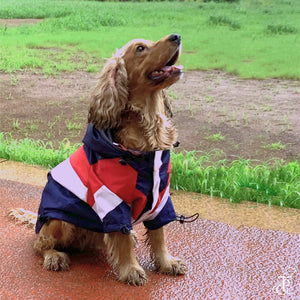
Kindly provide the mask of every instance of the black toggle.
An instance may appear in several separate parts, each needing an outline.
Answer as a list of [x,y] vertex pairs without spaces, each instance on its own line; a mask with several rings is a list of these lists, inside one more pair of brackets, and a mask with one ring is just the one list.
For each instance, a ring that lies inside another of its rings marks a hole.
[[173,145],[174,148],[178,147],[180,145],[180,141],[176,141]]
[[119,163],[124,166],[128,164],[126,160],[122,158],[120,160],[119,158]]
[[130,230],[128,229],[126,225],[125,225],[121,227],[120,231],[124,234],[129,235],[130,234]]
[[40,222],[44,223],[48,221],[48,217],[40,215],[39,214],[37,218]]
[[176,220],[180,222],[181,224],[186,223],[190,223],[196,221],[199,217],[199,213],[196,213],[190,216],[187,216],[187,217],[183,215],[176,215]]

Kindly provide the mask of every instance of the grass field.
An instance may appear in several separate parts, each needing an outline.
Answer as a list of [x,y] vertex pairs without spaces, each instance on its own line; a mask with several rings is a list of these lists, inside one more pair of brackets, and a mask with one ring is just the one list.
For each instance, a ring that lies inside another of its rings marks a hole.
[[143,38],[155,40],[170,33],[177,32],[181,34],[183,39],[183,52],[180,60],[186,69],[218,69],[247,78],[268,78],[273,77],[295,79],[300,79],[300,2],[296,0],[242,0],[236,3],[198,2],[144,2],[140,3],[126,2],[62,1],[30,0],[16,0],[10,1],[0,0],[0,18],[42,18],[44,22],[34,26],[27,25],[17,28],[0,27],[0,70],[7,72],[29,69],[50,74],[62,71],[83,70],[95,72],[105,57],[109,57],[114,50],[134,38]]

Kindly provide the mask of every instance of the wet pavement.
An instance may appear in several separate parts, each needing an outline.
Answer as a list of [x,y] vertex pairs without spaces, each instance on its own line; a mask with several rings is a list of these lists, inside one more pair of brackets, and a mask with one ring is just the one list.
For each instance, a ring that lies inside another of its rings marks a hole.
[[33,230],[15,223],[6,216],[10,209],[19,207],[36,212],[46,176],[44,169],[15,165],[10,162],[0,162],[0,234],[0,300],[9,299],[213,299],[300,299],[300,216],[298,210],[276,208],[246,203],[233,205],[224,200],[212,199],[196,194],[186,194],[173,192],[173,201],[177,212],[186,214],[199,211],[201,217],[193,223],[185,224],[174,222],[166,226],[167,242],[172,255],[185,259],[189,270],[185,276],[176,277],[157,274],[149,255],[149,247],[143,242],[145,230],[141,224],[135,228],[138,234],[139,242],[135,250],[138,260],[145,269],[148,276],[148,283],[141,287],[134,287],[117,282],[114,272],[106,262],[104,254],[95,251],[88,253],[72,253],[70,270],[66,272],[50,272],[42,269],[42,260],[34,255],[32,248],[34,237]]

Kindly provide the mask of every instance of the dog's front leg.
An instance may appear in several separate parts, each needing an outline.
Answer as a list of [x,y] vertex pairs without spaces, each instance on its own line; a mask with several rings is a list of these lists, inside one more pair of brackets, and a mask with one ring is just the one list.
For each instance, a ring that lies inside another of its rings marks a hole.
[[165,242],[164,233],[163,227],[155,230],[148,230],[148,234],[151,247],[152,253],[154,257],[154,262],[158,272],[160,273],[174,275],[182,275],[187,272],[187,268],[185,262],[177,258],[172,257],[168,252]]
[[105,235],[105,241],[107,248],[108,260],[113,266],[117,268],[119,275],[119,280],[123,282],[138,286],[142,285],[147,282],[146,273],[136,260],[135,254],[133,250],[135,243],[134,237],[132,233],[128,234],[124,234],[120,232],[113,232]]

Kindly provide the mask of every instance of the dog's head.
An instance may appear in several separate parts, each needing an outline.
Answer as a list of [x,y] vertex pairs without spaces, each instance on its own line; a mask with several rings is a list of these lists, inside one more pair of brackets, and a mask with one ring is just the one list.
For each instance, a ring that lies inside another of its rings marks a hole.
[[120,50],[118,54],[124,59],[128,77],[128,86],[129,90],[133,91],[137,89],[150,90],[154,90],[166,88],[178,80],[182,74],[182,66],[177,67],[174,65],[179,57],[181,49],[181,37],[177,34],[173,34],[163,38],[156,42],[153,42],[140,39],[131,41]]
[[180,54],[181,48],[181,37],[177,34],[173,34],[165,37],[156,42],[139,39],[131,41],[119,50],[116,53],[106,64],[103,69],[100,76],[99,82],[92,96],[91,105],[89,112],[89,122],[93,123],[97,128],[105,129],[110,128],[116,128],[120,124],[122,111],[124,110],[129,99],[138,94],[144,95],[147,93],[154,93],[171,85],[177,81],[182,75],[182,67],[175,64]]

